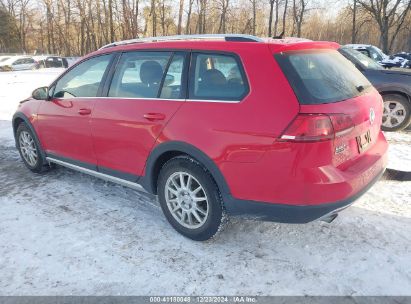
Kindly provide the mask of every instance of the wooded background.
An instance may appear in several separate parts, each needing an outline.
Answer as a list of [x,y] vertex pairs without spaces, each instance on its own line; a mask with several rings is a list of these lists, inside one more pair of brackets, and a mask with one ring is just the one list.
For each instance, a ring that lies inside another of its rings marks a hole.
[[275,36],[284,32],[285,36],[303,37],[315,40],[327,40],[342,43],[367,43],[379,46],[387,53],[411,50],[411,0],[221,0],[0,0],[0,52],[17,52],[57,54],[67,56],[80,56],[95,50],[104,45],[114,41],[140,37],[182,34],[225,33],[240,33],[261,36]]

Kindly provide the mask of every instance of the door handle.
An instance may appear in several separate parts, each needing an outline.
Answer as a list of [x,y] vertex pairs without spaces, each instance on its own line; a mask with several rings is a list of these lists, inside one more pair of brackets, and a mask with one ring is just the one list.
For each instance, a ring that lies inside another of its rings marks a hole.
[[147,113],[143,115],[144,118],[150,121],[163,120],[164,120],[166,116],[164,114],[160,113]]
[[91,114],[91,109],[83,108],[82,108],[78,110],[78,113],[81,115],[87,115]]

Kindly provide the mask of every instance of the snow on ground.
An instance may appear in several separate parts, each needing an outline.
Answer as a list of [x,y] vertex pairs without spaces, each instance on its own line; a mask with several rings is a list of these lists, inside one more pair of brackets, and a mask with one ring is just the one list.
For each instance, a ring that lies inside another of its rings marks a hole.
[[[36,175],[26,170],[15,149],[10,122],[9,108],[14,108],[24,92],[29,92],[41,83],[46,84],[53,77],[36,72],[32,77],[25,73],[13,73],[14,80],[10,80],[11,73],[0,74],[0,86],[7,89],[0,90],[0,113],[5,116],[0,119],[0,294],[5,295],[164,295],[227,295],[242,294],[265,295],[411,295],[411,182],[381,180],[366,194],[351,207],[342,212],[332,224],[317,222],[301,225],[278,224],[234,219],[222,234],[214,240],[203,243],[193,242],[177,234],[167,223],[154,197],[60,167],[46,174]],[[398,169],[411,171],[411,132],[386,134],[391,143],[389,164]]]
[[389,147],[389,163],[388,167],[393,169],[407,171],[411,171],[411,125],[406,132],[386,132],[385,135],[390,144]]
[[47,86],[61,73],[66,69],[60,68],[49,68],[49,69],[12,72],[0,72],[0,119],[10,119],[10,118],[16,109],[19,102],[30,96],[33,90],[43,86]]

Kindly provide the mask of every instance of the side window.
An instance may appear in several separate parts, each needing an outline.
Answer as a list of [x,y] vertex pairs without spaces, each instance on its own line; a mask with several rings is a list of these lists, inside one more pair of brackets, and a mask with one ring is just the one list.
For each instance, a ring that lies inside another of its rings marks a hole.
[[358,50],[358,51],[366,56],[371,58],[371,55],[368,50],[362,49]]
[[12,62],[12,65],[19,65],[24,63],[24,59],[20,59],[16,60],[13,64]]
[[372,58],[376,61],[381,61],[383,59],[381,55],[377,53],[374,49],[370,48],[369,50],[371,55],[371,59]]
[[164,76],[164,72],[170,59],[172,52],[129,52],[127,53],[123,53],[116,70],[108,94],[111,97],[142,98],[157,98],[161,84]]
[[110,62],[112,55],[108,54],[89,59],[81,63],[68,72],[61,78],[58,81],[55,87],[53,97],[58,98],[90,97],[96,97],[101,82],[104,74]]
[[183,71],[185,56],[184,54],[174,54],[174,55],[166,73],[163,83],[161,91],[160,98],[169,99],[179,99],[183,97],[182,94]]
[[193,53],[192,60],[192,69],[190,72],[189,97],[191,99],[216,100],[230,100],[239,101],[248,91],[248,84],[240,62],[233,55],[217,54]]

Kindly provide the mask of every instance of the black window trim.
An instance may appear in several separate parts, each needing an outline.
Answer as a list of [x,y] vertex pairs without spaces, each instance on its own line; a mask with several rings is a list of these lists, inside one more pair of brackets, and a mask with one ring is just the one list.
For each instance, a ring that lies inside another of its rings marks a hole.
[[[190,102],[224,103],[240,103],[249,95],[251,91],[248,77],[241,58],[237,53],[229,51],[196,49],[178,48],[143,48],[137,49],[111,51],[97,54],[80,60],[71,66],[49,85],[49,101],[51,98],[51,94],[54,90],[57,83],[64,76],[77,66],[88,60],[105,55],[113,55],[102,78],[96,97],[80,97],[83,98],[105,98],[128,99],[134,99],[179,101]],[[126,97],[109,97],[108,94],[109,89],[122,54],[129,52],[171,52],[172,56],[177,53],[183,54],[185,55],[184,60],[182,80],[182,91],[180,99],[147,98]],[[191,75],[193,53],[224,55],[232,56],[236,61],[238,65],[240,73],[243,78],[246,91],[238,98],[232,99],[189,99],[189,75]]]
[[159,89],[156,100],[157,99],[164,99],[160,97],[162,92],[165,79],[170,66],[176,56],[183,56],[183,64],[180,88],[180,94],[179,98],[169,100],[185,100],[187,96],[187,72],[189,56],[189,52],[185,51],[173,51],[165,68]]

